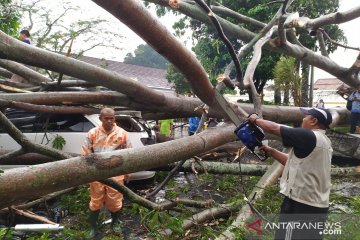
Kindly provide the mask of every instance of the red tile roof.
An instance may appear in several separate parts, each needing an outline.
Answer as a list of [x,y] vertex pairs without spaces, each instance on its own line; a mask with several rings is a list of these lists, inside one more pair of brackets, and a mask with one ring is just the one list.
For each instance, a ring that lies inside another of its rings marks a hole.
[[77,59],[100,67],[101,67],[111,71],[114,71],[124,76],[132,78],[145,85],[149,87],[158,88],[171,89],[172,85],[167,81],[166,76],[166,70],[154,68],[135,65],[109,60],[85,56],[81,56]]
[[318,79],[314,84],[314,90],[337,90],[341,87],[343,86],[348,88],[349,86],[344,83],[338,79],[336,78],[328,78],[324,79]]

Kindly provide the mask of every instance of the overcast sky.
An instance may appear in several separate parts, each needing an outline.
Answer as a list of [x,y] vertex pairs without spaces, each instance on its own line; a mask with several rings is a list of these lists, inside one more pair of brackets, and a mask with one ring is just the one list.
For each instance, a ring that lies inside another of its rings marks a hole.
[[[116,51],[110,51],[107,49],[103,49],[99,48],[87,53],[85,55],[96,57],[100,57],[122,61],[125,56],[128,52],[133,52],[139,44],[145,43],[144,41],[118,20],[93,2],[88,0],[86,1],[85,0],[75,2],[82,8],[82,14],[88,15],[99,16],[109,20],[112,26],[116,26],[116,28],[124,37],[124,39],[119,40],[119,44],[124,49]],[[360,47],[360,33],[359,35],[360,18],[347,23],[341,24],[339,28],[343,29],[348,40],[348,46]],[[352,50],[345,50],[339,47],[337,51],[329,57],[339,64],[345,67],[351,66],[355,60],[359,52]],[[340,0],[340,11],[344,11],[349,9],[359,2],[352,0]],[[172,25],[176,19],[169,14],[160,20],[173,33]],[[315,69],[315,80],[322,78],[332,77],[331,75],[319,69]],[[190,49],[190,41],[188,36],[185,40],[186,40]]]
[[[339,25],[342,30],[344,31],[348,41],[348,45],[354,47],[360,47],[360,33],[359,35],[360,18]],[[340,47],[338,47],[337,51],[333,54],[329,55],[331,59],[340,65],[344,67],[350,67],[354,62],[359,52],[354,50],[345,49]],[[358,4],[360,4],[360,1],[348,0],[340,0],[340,7],[339,11],[344,11],[348,10]],[[314,80],[321,78],[326,78],[330,77],[333,78],[333,76],[328,73],[318,69],[315,72]]]

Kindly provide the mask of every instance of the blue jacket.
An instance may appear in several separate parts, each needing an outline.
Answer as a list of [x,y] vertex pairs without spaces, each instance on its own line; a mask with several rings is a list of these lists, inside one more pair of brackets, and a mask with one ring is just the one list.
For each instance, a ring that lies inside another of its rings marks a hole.
[[[356,101],[353,101],[352,103],[352,107],[351,112],[360,113],[360,102]],[[360,92],[356,91],[354,92],[349,96],[349,100],[352,100],[355,96],[355,98],[360,99]]]
[[28,44],[31,44],[30,40],[28,38],[23,40],[21,41]]
[[189,121],[189,125],[188,132],[195,133],[198,127],[200,120],[200,118],[196,117],[191,117],[187,120]]

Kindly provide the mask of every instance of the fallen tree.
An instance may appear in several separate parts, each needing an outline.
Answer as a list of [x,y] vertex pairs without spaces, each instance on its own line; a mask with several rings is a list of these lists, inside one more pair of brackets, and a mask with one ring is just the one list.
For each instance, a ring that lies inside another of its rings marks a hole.
[[[227,174],[238,175],[259,176],[263,176],[266,172],[271,166],[266,164],[251,164],[237,163],[233,163],[213,162],[203,161],[201,165],[195,164],[196,171],[200,173],[204,173],[204,169],[211,174]],[[345,176],[352,177],[360,177],[360,173],[356,167],[333,167],[331,170],[331,177],[341,177]],[[188,160],[177,170],[184,172],[192,172],[192,163]],[[171,166],[157,168],[156,170],[168,171],[172,169],[173,165],[169,165]],[[255,157],[253,161],[258,161]]]
[[[147,112],[149,118],[185,117],[193,115],[201,116],[201,112],[194,113],[194,109],[205,103],[210,107],[209,116],[220,117],[227,116],[219,109],[214,97],[214,92],[206,72],[192,53],[188,50],[160,24],[159,20],[149,14],[139,1],[131,0],[114,1],[95,1],[95,2],[127,25],[177,67],[185,76],[200,100],[177,96],[172,96],[157,92],[142,85],[128,77],[63,56],[23,44],[0,31],[0,57],[9,63],[13,61],[54,71],[84,80],[93,85],[103,86],[120,93],[51,93],[1,94],[0,99],[4,99],[3,106],[30,107],[36,111],[51,111],[51,106],[29,106],[7,101],[14,101],[48,105],[101,104],[120,106]],[[36,166],[5,171],[0,177],[0,206],[4,207],[54,191],[121,174],[147,169],[190,158],[234,139],[233,126],[228,126],[209,129],[198,135],[182,139],[137,149],[131,149],[68,159]],[[328,72],[355,88],[360,82],[358,75],[359,69],[358,59],[349,69],[342,67],[328,57],[320,40],[320,45],[323,55],[319,55],[303,46],[294,36],[293,27],[319,32],[321,27],[331,24],[338,24],[360,16],[360,6],[342,13],[332,13],[315,19],[297,18],[293,21],[282,21],[293,14],[286,15],[283,10],[283,18],[278,24],[277,33],[274,38],[269,37],[264,46],[271,51],[287,54]],[[241,23],[252,24],[256,29],[270,27],[271,25],[247,18],[213,2],[217,6],[210,6],[214,10],[209,14],[220,13],[226,17],[218,19],[226,35],[234,37],[243,42],[258,42],[256,50],[261,51],[260,37],[267,32],[262,30],[260,35],[245,28]],[[300,122],[303,116],[297,108],[259,106],[260,113],[264,118],[281,123],[291,123]],[[149,0],[163,6],[170,6],[175,10],[210,24],[209,18],[194,1],[183,1]],[[281,172],[281,167],[275,164],[262,178],[257,186],[262,187],[274,183]],[[350,113],[345,109],[331,109],[334,121],[333,126],[347,122]],[[238,220],[239,225],[251,213],[249,205],[242,210]],[[238,25],[224,19],[231,14],[242,22]],[[252,105],[239,104],[248,114],[254,111]],[[30,91],[17,85],[12,90],[18,92]],[[11,153],[6,157],[11,158],[15,155],[23,153],[24,149]],[[253,71],[250,71],[247,78],[251,85]],[[212,214],[199,215],[199,219],[205,219]],[[33,148],[25,141],[21,141],[26,148]],[[255,92],[252,87],[252,95],[259,102]],[[183,227],[194,224],[190,220]],[[10,74],[6,71],[1,71],[5,76]],[[357,150],[352,148],[353,154],[357,154]],[[70,108],[57,108],[61,111]],[[59,153],[53,157],[61,158]],[[255,69],[256,62],[251,68]],[[255,190],[250,197],[254,196]]]
[[[95,180],[99,180],[123,174],[129,173],[161,166],[197,155],[227,142],[235,140],[234,130],[234,126],[228,125],[216,130],[211,129],[190,137],[134,149],[127,149],[98,154],[92,154],[49,163],[41,164],[34,167],[27,167],[8,170],[4,171],[0,176],[0,207],[2,208],[26,200],[71,187],[87,183]],[[182,150],[187,148],[187,152]]]

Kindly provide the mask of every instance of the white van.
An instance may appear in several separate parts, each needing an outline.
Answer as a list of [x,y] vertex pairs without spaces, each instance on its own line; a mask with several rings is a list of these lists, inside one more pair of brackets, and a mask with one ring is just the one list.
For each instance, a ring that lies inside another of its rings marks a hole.
[[[64,114],[42,113],[28,112],[20,110],[9,110],[5,113],[7,117],[30,141],[40,144],[46,145],[52,147],[55,139],[59,136],[66,140],[62,145],[62,151],[70,153],[80,154],[80,149],[88,131],[101,123],[98,114],[89,115],[75,114]],[[116,114],[116,124],[128,132],[131,143],[134,148],[155,143],[155,134],[141,118],[133,116],[127,115]],[[3,153],[20,149],[20,145],[10,136],[2,130],[0,125],[0,152]],[[156,172],[150,171],[142,171],[140,172],[132,173],[130,180],[139,180],[152,178]],[[0,165],[0,169],[7,169],[6,165]]]

